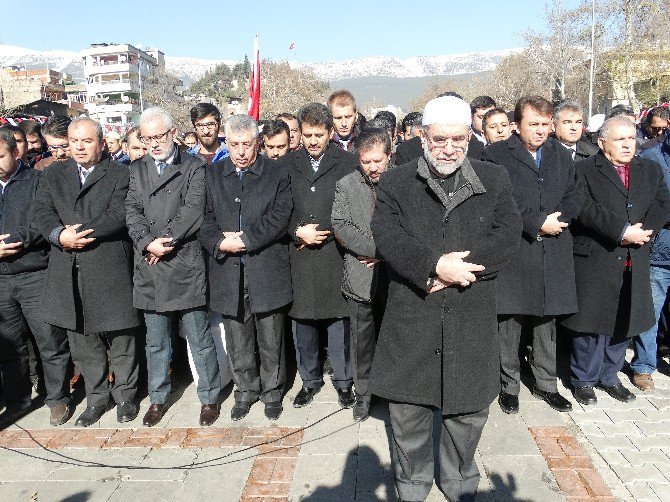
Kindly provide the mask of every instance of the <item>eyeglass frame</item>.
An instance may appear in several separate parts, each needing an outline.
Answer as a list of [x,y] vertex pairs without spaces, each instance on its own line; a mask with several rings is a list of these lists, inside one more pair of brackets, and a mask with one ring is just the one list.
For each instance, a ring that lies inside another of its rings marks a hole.
[[220,126],[219,122],[213,121],[215,122],[211,122],[196,124],[194,124],[194,128],[201,131],[207,130],[218,127]]
[[69,142],[68,144],[62,145],[48,145],[47,143],[47,148],[50,152],[55,153],[55,151],[69,151],[70,147]]
[[152,141],[156,141],[159,145],[160,144],[167,142],[167,135],[173,131],[170,128],[163,133],[159,135],[149,136],[143,136],[139,135],[138,138],[142,143],[146,145],[150,145]]

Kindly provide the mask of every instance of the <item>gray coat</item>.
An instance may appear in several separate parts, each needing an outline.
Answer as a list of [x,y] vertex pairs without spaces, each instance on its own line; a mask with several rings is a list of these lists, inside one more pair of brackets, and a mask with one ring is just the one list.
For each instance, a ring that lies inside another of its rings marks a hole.
[[[448,198],[436,180],[432,178],[423,157],[383,174],[377,189],[377,200],[371,226],[378,253],[384,260],[390,275],[388,298],[371,372],[371,388],[373,393],[394,401],[440,407],[444,414],[476,412],[488,407],[500,390],[500,366],[495,299],[495,276],[508,261],[518,245],[521,222],[512,195],[507,172],[491,164],[467,159],[461,166],[453,196]],[[478,280],[468,287],[449,287],[432,294],[426,294],[427,282],[433,276],[440,256],[448,252],[470,250],[468,261],[484,265],[486,270],[476,274]]]
[[539,236],[540,228],[548,215],[557,211],[563,213],[559,220],[568,223],[577,218],[581,210],[583,199],[582,189],[569,151],[553,138],[549,138],[542,147],[541,164],[538,169],[532,156],[515,134],[507,140],[491,144],[484,151],[482,160],[493,162],[505,168],[511,181],[513,194],[523,220],[523,230],[519,235],[519,247],[514,257],[498,276],[497,289],[498,314],[553,316],[577,312],[577,302],[572,253],[572,235],[566,230],[556,236]]
[[[197,239],[197,233],[203,220],[205,203],[205,188],[204,183],[205,165],[203,161],[178,150],[173,163],[159,176],[154,160],[149,154],[130,163],[130,186],[126,200],[126,220],[130,236],[135,246],[134,306],[140,309],[167,312],[198,307],[206,304],[206,272],[201,244]],[[152,267],[145,260],[146,246],[158,237],[171,237],[176,248]]]
[[[128,168],[109,159],[103,159],[94,169],[82,188],[76,162],[71,159],[64,162],[55,162],[42,174],[35,198],[34,222],[46,240],[51,232],[59,226],[81,223],[79,230],[95,229],[91,236],[97,240],[80,251],[67,251],[52,243],[48,268],[44,310],[45,320],[50,324],[86,334],[131,328],[139,325],[139,314],[132,304],[132,247],[125,224],[124,202],[128,188],[129,177]],[[84,312],[77,312],[76,290],[74,280],[74,266],[78,266],[81,286],[79,293]]]
[[376,288],[378,267],[368,267],[358,260],[357,256],[376,257],[376,248],[370,226],[376,198],[374,185],[359,171],[357,170],[337,181],[332,213],[332,225],[336,239],[344,249],[344,270],[342,284],[342,291],[344,295],[356,301],[369,303],[374,296]]

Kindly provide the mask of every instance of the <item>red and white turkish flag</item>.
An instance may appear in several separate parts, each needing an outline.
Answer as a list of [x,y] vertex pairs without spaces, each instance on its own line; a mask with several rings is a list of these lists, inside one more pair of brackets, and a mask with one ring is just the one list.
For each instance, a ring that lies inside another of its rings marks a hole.
[[256,120],[259,120],[260,98],[260,64],[259,41],[259,37],[257,33],[254,40],[254,61],[250,64],[252,65],[249,86],[249,91],[248,114]]

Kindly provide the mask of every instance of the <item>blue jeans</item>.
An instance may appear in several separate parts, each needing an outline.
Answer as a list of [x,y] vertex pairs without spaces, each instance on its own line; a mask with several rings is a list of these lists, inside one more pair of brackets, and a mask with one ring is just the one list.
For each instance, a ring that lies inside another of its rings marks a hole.
[[145,311],[144,316],[147,330],[146,341],[146,349],[148,373],[148,387],[151,404],[166,404],[171,390],[171,384],[168,372],[171,354],[172,319],[176,318],[179,322],[180,331],[185,332],[198,376],[197,396],[202,404],[217,404],[220,391],[220,381],[218,361],[205,307],[168,312]]
[[652,265],[650,268],[650,278],[654,309],[656,322],[652,328],[634,338],[634,356],[630,365],[634,372],[640,374],[651,374],[657,369],[657,341],[658,321],[662,309],[665,303],[667,293],[670,286],[670,266],[660,266]]

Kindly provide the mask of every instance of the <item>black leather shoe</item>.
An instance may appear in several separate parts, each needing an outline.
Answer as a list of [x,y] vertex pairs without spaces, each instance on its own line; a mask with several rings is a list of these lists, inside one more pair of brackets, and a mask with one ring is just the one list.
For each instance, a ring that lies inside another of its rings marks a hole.
[[636,396],[625,387],[624,387],[622,383],[618,383],[613,386],[602,386],[603,390],[609,394],[613,398],[620,401],[625,402],[630,402],[635,400]]
[[126,402],[122,402],[117,404],[117,422],[122,423],[128,422],[134,420],[137,416],[139,412],[139,406],[132,402],[128,401]]
[[199,420],[199,424],[202,426],[211,426],[218,418],[220,414],[220,409],[218,403],[211,404],[205,404],[201,406],[201,410]]
[[108,405],[102,406],[88,406],[84,411],[77,419],[74,426],[81,427],[87,427],[99,421],[103,415],[108,409]]
[[270,420],[277,420],[280,416],[283,410],[282,401],[271,402],[265,403],[265,407],[264,412],[266,417]]
[[584,405],[593,405],[597,403],[597,398],[594,391],[593,387],[586,386],[584,387],[576,387],[573,394],[577,402],[578,402]]
[[306,406],[312,402],[314,396],[320,391],[320,387],[312,388],[308,388],[302,387],[296,396],[292,405],[296,408],[300,408]]
[[538,398],[543,400],[548,403],[550,407],[560,412],[568,412],[572,411],[572,404],[566,399],[557,392],[549,392],[543,391],[539,389],[533,389],[533,395]]
[[519,412],[519,405],[518,396],[501,392],[498,399],[499,404],[503,412],[510,414],[515,414]]
[[351,388],[341,390],[343,389],[337,389],[338,397],[338,401],[339,405],[343,408],[350,408],[354,405],[355,401],[355,396]]
[[154,403],[156,404],[151,404],[149,408],[143,418],[143,425],[147,427],[152,427],[159,423],[165,411],[165,405]]
[[353,421],[358,422],[365,421],[369,416],[370,401],[357,396],[355,404],[353,408]]
[[246,416],[249,412],[252,405],[251,402],[244,401],[240,401],[235,403],[235,404],[231,410],[231,420],[236,421],[240,420]]

